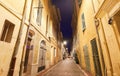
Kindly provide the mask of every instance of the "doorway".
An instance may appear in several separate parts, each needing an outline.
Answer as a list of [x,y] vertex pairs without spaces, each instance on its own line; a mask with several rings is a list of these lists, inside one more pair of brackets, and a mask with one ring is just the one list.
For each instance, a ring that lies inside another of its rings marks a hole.
[[45,69],[45,60],[46,48],[46,43],[43,39],[40,44],[39,59],[38,68],[38,72],[39,72]]
[[30,72],[32,63],[33,49],[33,40],[34,32],[31,30],[30,29],[28,36],[27,43],[25,56],[24,69],[24,73],[29,72]]
[[98,51],[96,40],[95,38],[92,40],[91,41],[92,50],[93,58],[94,66],[96,74],[95,76],[102,76],[101,68],[100,63]]

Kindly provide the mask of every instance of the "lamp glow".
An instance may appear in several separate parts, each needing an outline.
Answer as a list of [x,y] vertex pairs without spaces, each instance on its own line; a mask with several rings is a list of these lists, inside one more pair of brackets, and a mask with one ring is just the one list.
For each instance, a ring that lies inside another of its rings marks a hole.
[[66,45],[67,43],[67,41],[64,41],[63,44]]

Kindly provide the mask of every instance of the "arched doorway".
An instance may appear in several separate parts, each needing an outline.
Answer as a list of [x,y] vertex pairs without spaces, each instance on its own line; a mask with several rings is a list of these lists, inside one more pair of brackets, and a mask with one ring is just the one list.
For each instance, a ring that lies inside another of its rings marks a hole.
[[44,69],[45,69],[45,57],[46,47],[46,43],[43,39],[40,44],[39,59],[38,68],[38,72]]

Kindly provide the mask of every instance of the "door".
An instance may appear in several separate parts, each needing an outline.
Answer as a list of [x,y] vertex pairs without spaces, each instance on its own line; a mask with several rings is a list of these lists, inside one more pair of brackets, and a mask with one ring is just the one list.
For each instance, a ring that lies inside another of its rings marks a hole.
[[24,73],[27,72],[28,65],[29,55],[30,51],[30,47],[31,39],[28,38],[26,49],[25,59],[24,66]]
[[96,41],[95,37],[92,41],[91,39],[92,52],[93,56],[94,66],[96,74],[96,76],[102,76],[100,63],[99,57],[98,50],[96,42]]
[[27,43],[25,56],[24,69],[24,73],[29,72],[30,72],[32,63],[32,59],[33,51],[33,44],[32,46],[33,42],[33,35],[34,35],[30,29],[29,35],[28,33],[28,38]]
[[41,41],[40,45],[39,58],[38,68],[38,72],[43,71],[41,70],[45,69],[45,56],[46,48],[46,44],[44,40],[42,41]]

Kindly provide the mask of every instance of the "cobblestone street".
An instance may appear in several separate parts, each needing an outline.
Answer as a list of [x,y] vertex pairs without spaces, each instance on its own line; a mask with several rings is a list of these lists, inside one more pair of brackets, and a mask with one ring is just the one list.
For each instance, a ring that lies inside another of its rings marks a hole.
[[45,76],[85,76],[78,66],[76,64],[72,59],[67,59],[65,60],[64,60],[59,63],[51,69],[42,75]]

